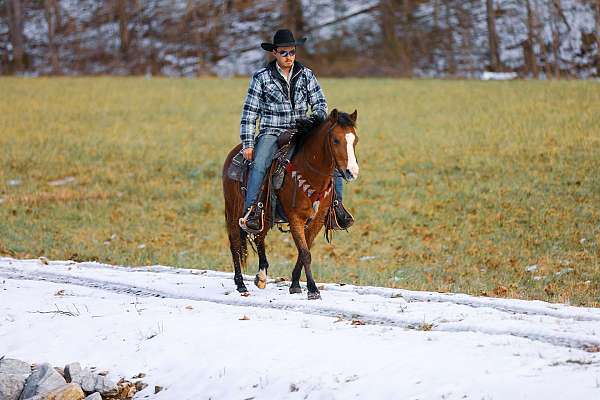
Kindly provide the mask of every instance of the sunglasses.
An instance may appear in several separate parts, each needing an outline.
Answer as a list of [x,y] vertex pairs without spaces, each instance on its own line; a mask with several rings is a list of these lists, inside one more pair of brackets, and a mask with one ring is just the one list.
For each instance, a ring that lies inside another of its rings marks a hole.
[[286,57],[290,56],[291,57],[296,55],[296,50],[291,50],[289,51],[277,51],[277,53],[283,57]]

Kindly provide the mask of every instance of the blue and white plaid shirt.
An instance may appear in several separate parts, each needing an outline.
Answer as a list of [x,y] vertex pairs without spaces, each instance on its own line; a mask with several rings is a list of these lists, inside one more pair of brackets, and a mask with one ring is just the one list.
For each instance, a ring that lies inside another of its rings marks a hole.
[[282,131],[294,127],[296,119],[306,117],[310,107],[312,113],[323,118],[327,118],[327,104],[322,90],[313,72],[298,62],[294,63],[289,92],[287,83],[276,69],[275,60],[266,67],[255,73],[252,77],[244,103],[241,117],[240,132],[241,141],[244,149],[254,147],[256,123],[259,118],[259,136],[268,134],[279,135]]

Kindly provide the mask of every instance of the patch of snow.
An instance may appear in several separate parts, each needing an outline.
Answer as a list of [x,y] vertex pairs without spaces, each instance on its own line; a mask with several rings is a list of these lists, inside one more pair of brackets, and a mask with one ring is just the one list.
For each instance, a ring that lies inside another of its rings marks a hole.
[[[600,310],[534,301],[482,298],[460,294],[423,292],[386,288],[331,284],[321,284],[323,301],[308,301],[305,295],[289,295],[287,282],[271,280],[263,291],[249,285],[254,277],[246,276],[252,296],[243,297],[236,293],[231,273],[157,266],[130,268],[100,264],[0,258],[0,354],[33,362],[47,361],[57,366],[77,361],[109,370],[112,378],[129,377],[143,371],[149,387],[136,395],[136,399],[248,398],[263,399],[325,398],[330,399],[360,398],[379,399],[393,398],[446,399],[475,398],[565,399],[565,387],[570,399],[599,397],[600,353],[589,352],[600,345]],[[166,389],[154,395],[153,385],[161,385]],[[39,313],[59,309],[70,313]]]

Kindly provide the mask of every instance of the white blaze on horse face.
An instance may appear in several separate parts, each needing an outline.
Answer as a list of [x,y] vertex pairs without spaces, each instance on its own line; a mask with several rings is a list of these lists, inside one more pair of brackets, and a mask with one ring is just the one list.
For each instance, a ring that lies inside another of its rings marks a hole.
[[347,151],[348,160],[347,169],[352,175],[352,178],[355,179],[359,176],[359,167],[355,156],[354,149],[354,145],[355,137],[354,133],[346,133]]

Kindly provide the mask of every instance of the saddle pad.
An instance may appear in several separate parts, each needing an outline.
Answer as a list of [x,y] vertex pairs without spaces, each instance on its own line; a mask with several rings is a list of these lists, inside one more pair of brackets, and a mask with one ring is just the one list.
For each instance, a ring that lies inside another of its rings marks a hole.
[[241,151],[233,157],[231,162],[227,170],[227,174],[228,178],[237,181],[242,182],[246,173],[247,168],[249,163],[245,159]]

